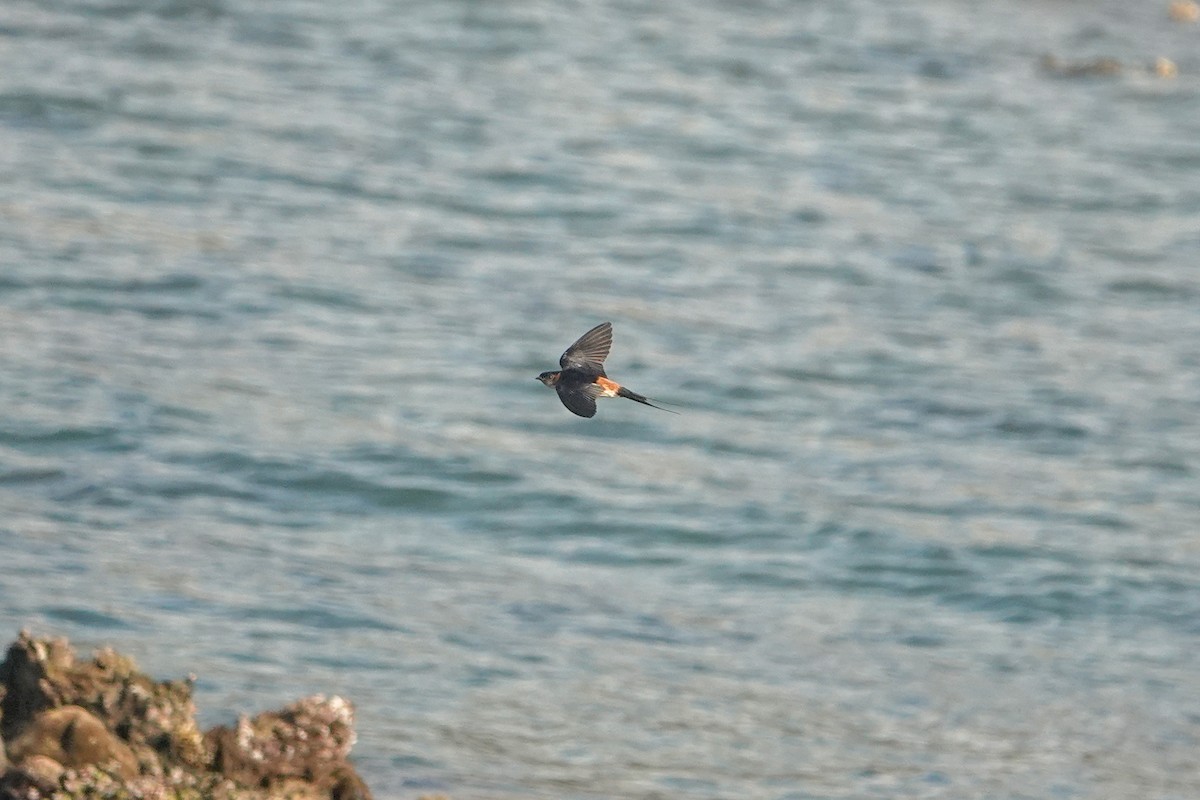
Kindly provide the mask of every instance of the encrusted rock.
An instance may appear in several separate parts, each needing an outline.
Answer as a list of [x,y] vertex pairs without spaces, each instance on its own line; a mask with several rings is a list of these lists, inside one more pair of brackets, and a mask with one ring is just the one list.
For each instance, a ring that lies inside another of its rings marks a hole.
[[343,698],[318,695],[303,699],[279,711],[260,714],[253,718],[242,716],[234,727],[218,727],[208,732],[206,738],[214,754],[213,766],[215,770],[245,786],[255,786],[270,789],[294,779],[303,779],[339,800],[370,797],[369,792],[356,774],[346,768],[346,759],[355,740],[353,725],[353,706]]
[[195,722],[191,681],[157,682],[138,671],[131,660],[109,649],[98,651],[90,661],[78,661],[65,639],[37,639],[23,631],[0,665],[0,736],[8,748],[0,747],[0,800],[103,798],[114,800],[371,800],[370,792],[347,758],[355,739],[352,704],[338,697],[309,697],[279,711],[241,718],[235,727],[219,727],[202,736]]
[[34,755],[24,760],[20,766],[6,770],[0,777],[0,800],[36,800],[37,798],[50,797],[60,786],[60,780],[64,770],[63,766],[56,761],[46,756]]
[[0,734],[6,741],[15,738],[44,709],[77,704],[106,722],[107,726],[126,741],[142,765],[153,770],[162,756],[198,768],[208,762],[201,733],[195,723],[190,681],[157,682],[137,671],[133,661],[107,648],[96,653],[92,661],[78,662],[66,639],[38,640],[23,632],[9,649],[5,662],[0,665],[0,682],[8,688],[1,704]]
[[55,701],[56,683],[50,676],[57,676],[74,661],[74,655],[65,639],[35,640],[24,630],[18,640],[10,647],[5,661],[0,664],[0,683],[5,688],[0,702],[0,735],[7,741],[14,737],[36,714],[45,709],[64,704],[61,700]]

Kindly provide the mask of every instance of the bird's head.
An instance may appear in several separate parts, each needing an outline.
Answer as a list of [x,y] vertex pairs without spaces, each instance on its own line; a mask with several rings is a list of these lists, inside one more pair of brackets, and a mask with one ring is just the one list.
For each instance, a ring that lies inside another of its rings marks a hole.
[[560,377],[561,373],[553,371],[545,371],[535,378],[547,386],[552,386],[556,384]]

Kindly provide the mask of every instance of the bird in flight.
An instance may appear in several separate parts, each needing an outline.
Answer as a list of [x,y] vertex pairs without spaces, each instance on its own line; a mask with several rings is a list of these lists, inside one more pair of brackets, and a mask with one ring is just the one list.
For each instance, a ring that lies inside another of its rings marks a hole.
[[559,361],[561,370],[543,372],[536,378],[545,385],[554,387],[563,405],[574,414],[590,418],[596,414],[596,399],[602,397],[622,397],[671,413],[677,413],[656,405],[647,398],[624,387],[607,377],[603,365],[612,345],[612,325],[607,321],[586,332],[563,353]]

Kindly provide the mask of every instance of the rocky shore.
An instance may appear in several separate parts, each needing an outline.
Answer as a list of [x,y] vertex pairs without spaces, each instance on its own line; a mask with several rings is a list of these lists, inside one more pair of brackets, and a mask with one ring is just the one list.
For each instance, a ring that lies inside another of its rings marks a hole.
[[80,660],[65,639],[38,639],[23,631],[9,648],[0,669],[0,800],[103,798],[114,800],[264,800],[269,797],[296,800],[371,800],[370,791],[348,759],[355,737],[352,704],[339,697],[309,696],[286,707],[202,732],[196,724],[191,681],[156,681],[138,671],[130,659],[110,649],[98,650],[90,660]]

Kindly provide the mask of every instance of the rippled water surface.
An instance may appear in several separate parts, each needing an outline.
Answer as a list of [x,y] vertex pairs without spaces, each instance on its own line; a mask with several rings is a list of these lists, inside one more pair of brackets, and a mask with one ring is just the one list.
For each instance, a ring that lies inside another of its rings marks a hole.
[[[1200,797],[1200,27],[1170,20],[1165,3],[1075,2],[404,2],[15,0],[0,10],[0,628],[70,636],[82,650],[110,643],[162,678],[195,672],[205,725],[316,692],[344,693],[359,707],[358,765],[378,796],[479,798]],[[534,378],[583,330],[613,320],[612,377],[677,407],[679,416],[612,399],[592,421],[571,416]],[[1042,67],[1047,53],[1070,67],[1116,58],[1117,75]],[[1150,71],[1159,56],[1178,66],[1174,79]]]

